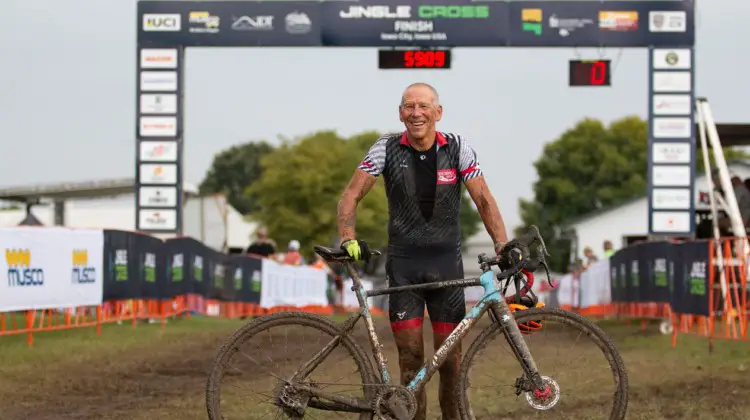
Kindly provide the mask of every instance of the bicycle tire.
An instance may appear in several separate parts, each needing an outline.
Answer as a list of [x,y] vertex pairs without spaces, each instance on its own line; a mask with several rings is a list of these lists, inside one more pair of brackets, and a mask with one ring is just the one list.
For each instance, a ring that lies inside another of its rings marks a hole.
[[[625,418],[628,402],[628,378],[624,363],[617,349],[612,342],[611,338],[597,325],[591,321],[575,313],[559,309],[547,308],[534,308],[515,313],[515,321],[520,322],[526,322],[534,320],[548,320],[560,322],[578,329],[594,339],[593,340],[603,352],[609,362],[614,378],[616,387],[615,398],[609,420],[621,420]],[[504,334],[500,325],[495,323],[485,328],[470,346],[462,363],[459,381],[459,399],[460,415],[463,420],[474,420],[467,391],[469,387],[469,380],[468,375],[475,356],[483,349],[499,334]]]
[[[233,353],[232,351],[257,334],[275,326],[293,325],[311,327],[329,335],[333,338],[340,333],[339,327],[329,319],[314,314],[299,312],[280,312],[258,318],[239,328],[222,346],[213,361],[206,385],[206,404],[209,420],[222,420],[220,404],[221,387],[220,386],[223,375],[223,368]],[[375,375],[370,360],[365,351],[348,335],[341,339],[339,345],[345,348],[353,359],[361,374],[363,385],[364,397],[369,400],[374,399],[375,387],[365,384],[377,384],[381,382]],[[363,413],[359,416],[359,420],[373,420],[374,413]]]

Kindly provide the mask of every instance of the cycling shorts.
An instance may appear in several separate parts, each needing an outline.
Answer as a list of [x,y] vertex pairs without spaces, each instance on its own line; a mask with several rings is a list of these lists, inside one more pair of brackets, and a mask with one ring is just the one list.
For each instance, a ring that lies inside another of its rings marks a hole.
[[[421,291],[410,291],[389,295],[389,314],[392,330],[395,332],[408,329],[421,328],[426,307],[434,331],[443,334],[449,334],[462,320],[466,313],[464,290],[461,286],[441,289]],[[389,257],[386,264],[386,274],[389,287],[404,286],[440,281],[461,279],[464,275],[461,256],[453,252],[419,257]]]

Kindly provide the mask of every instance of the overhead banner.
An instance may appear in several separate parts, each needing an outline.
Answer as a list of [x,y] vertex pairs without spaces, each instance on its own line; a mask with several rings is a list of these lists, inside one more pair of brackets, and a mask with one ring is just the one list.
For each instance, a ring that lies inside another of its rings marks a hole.
[[63,228],[2,228],[2,246],[5,258],[0,263],[0,273],[4,278],[0,285],[0,312],[76,307],[102,304],[103,293],[103,232],[99,230],[79,230]]
[[526,1],[410,0],[369,1],[324,1],[320,2],[270,1],[247,2],[243,1],[139,1],[138,6],[138,36],[140,45],[203,46],[306,46],[391,47],[396,46],[447,47],[475,46],[494,47],[514,46],[529,47],[603,47],[692,46],[694,42],[694,1]]

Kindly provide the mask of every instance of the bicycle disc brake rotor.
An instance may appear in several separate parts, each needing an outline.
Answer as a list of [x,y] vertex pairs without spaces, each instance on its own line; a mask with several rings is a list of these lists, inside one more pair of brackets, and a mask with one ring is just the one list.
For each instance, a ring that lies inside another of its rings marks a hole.
[[411,420],[416,415],[417,407],[417,403],[416,398],[412,392],[403,386],[392,386],[380,391],[376,397],[373,404],[373,409],[376,419],[387,420]]
[[535,390],[526,393],[525,397],[530,406],[538,410],[548,410],[555,406],[559,401],[561,395],[559,384],[553,379],[547,376],[541,376],[542,379],[545,385],[545,391]]

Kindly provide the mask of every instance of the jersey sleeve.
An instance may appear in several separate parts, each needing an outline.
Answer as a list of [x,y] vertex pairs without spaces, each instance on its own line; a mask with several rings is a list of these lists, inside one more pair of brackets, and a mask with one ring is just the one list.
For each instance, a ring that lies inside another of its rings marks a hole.
[[377,178],[382,172],[385,166],[387,137],[383,136],[376,141],[360,163],[358,168]]
[[479,164],[476,152],[474,150],[468,143],[464,137],[459,137],[459,170],[462,181],[464,182],[482,175],[483,173]]

